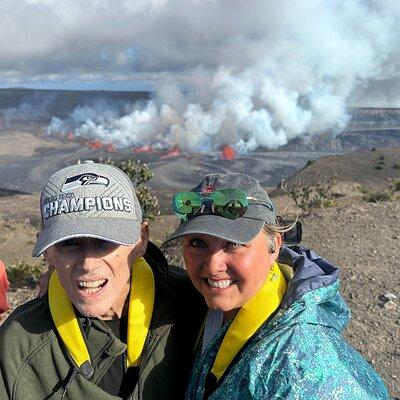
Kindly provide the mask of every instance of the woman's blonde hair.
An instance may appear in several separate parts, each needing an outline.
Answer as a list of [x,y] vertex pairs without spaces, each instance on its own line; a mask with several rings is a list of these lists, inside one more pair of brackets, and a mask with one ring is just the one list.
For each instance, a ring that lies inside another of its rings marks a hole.
[[283,224],[283,220],[281,216],[277,216],[274,224],[264,224],[263,231],[265,235],[267,240],[268,250],[272,253],[276,252],[276,248],[274,238],[278,235],[282,236],[289,231],[295,227],[298,220],[296,220],[288,224]]

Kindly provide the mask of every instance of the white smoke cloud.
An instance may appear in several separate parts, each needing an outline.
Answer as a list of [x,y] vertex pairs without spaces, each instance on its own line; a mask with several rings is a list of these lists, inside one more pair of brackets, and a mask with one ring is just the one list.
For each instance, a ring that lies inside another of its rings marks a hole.
[[17,81],[22,79],[72,81],[96,80],[113,81],[146,80],[157,88],[155,97],[142,107],[132,106],[122,115],[80,108],[64,124],[72,124],[78,136],[93,137],[122,146],[156,143],[165,147],[177,144],[184,150],[208,151],[226,143],[235,144],[237,149],[253,149],[259,146],[274,148],[299,135],[339,129],[345,125],[347,100],[360,101],[354,94],[356,89],[382,79],[393,79],[399,76],[400,30],[396,22],[400,15],[400,8],[396,0],[349,0],[345,2],[337,0],[294,0],[283,2],[268,0],[181,0],[101,1],[84,0],[79,3],[71,0],[21,1],[4,0],[0,6],[0,78]]

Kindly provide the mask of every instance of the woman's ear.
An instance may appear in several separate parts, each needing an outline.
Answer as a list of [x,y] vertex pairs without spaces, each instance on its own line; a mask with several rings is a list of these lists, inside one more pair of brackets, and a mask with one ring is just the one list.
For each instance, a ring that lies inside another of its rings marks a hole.
[[278,256],[280,248],[282,244],[282,237],[280,234],[276,234],[272,239],[271,237],[268,247],[268,251],[270,254],[274,254],[275,252]]
[[283,239],[282,241],[282,236],[281,234],[277,234],[274,239],[276,244],[276,249],[279,254],[279,251],[282,245]]

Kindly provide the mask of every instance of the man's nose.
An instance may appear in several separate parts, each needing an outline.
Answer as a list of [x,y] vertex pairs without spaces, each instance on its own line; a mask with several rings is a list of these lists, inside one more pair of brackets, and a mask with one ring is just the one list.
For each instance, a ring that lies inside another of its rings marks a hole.
[[207,271],[208,273],[212,275],[216,275],[221,272],[224,272],[227,268],[227,259],[226,255],[222,249],[219,250],[211,253],[210,253],[206,260],[204,262],[204,267]]
[[98,252],[94,251],[96,250],[90,246],[83,246],[81,249],[80,253],[79,262],[81,266],[82,269],[89,271],[91,271],[98,266],[99,262],[99,256]]

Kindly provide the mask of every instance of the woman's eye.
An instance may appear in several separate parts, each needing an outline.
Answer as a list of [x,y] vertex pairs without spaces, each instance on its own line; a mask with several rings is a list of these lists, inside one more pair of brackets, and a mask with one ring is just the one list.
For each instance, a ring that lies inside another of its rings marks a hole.
[[226,246],[227,249],[233,249],[240,248],[242,245],[239,243],[232,242],[228,242]]

